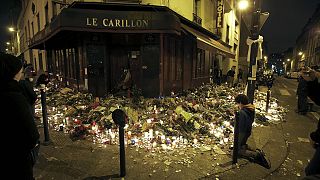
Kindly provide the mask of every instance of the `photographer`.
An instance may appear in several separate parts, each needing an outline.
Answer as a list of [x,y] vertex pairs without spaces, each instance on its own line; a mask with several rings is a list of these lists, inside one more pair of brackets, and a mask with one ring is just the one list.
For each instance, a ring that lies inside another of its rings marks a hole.
[[[318,105],[320,105],[320,98],[319,94],[320,90],[320,82],[319,84],[320,76],[320,71],[316,65],[313,69],[312,69],[308,67],[304,67],[300,72],[300,76],[307,82],[308,90],[308,96],[312,101]],[[320,118],[318,124],[318,125],[316,130],[314,132],[310,133],[310,138],[312,142],[313,146],[316,150],[312,158],[309,163],[305,169],[305,172],[308,177],[313,176],[320,176]]]

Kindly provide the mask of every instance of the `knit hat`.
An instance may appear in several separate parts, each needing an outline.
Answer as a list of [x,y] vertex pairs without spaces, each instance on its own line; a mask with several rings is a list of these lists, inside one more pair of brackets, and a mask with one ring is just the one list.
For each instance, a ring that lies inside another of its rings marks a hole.
[[21,70],[22,66],[22,62],[16,57],[12,55],[3,53],[0,53],[0,79],[3,83],[3,81],[8,81],[13,79],[17,73]]

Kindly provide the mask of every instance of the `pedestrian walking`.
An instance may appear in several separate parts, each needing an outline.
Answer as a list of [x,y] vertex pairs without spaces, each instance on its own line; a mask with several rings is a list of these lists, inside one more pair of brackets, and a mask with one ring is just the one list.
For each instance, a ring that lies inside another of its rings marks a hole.
[[234,81],[235,70],[236,66],[232,66],[232,67],[227,73],[227,81],[228,87],[233,87]]
[[271,167],[270,162],[267,160],[263,151],[259,149],[253,150],[247,143],[248,138],[251,136],[252,130],[252,125],[254,121],[255,109],[254,105],[249,103],[249,100],[247,96],[243,94],[240,94],[236,96],[235,101],[237,104],[239,108],[239,128],[238,149],[238,156],[242,158],[248,159],[249,161],[254,162],[268,169],[272,168]]
[[1,160],[3,165],[1,177],[9,177],[9,179],[18,179],[29,180],[34,179],[33,174],[34,157],[32,153],[35,147],[38,147],[39,137],[39,133],[35,124],[33,116],[26,98],[23,94],[18,81],[21,79],[22,73],[22,62],[14,56],[8,54],[0,53],[0,80],[1,84],[0,89],[0,95],[1,103],[0,113],[2,118],[2,122],[9,125],[0,131],[2,139],[1,143],[3,144],[2,149],[2,153],[5,157]]

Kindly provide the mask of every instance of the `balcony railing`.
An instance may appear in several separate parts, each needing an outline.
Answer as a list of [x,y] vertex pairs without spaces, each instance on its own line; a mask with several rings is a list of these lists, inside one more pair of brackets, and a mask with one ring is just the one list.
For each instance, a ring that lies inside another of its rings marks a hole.
[[198,23],[196,24],[202,25],[202,20],[199,16],[194,13],[193,14],[193,22]]

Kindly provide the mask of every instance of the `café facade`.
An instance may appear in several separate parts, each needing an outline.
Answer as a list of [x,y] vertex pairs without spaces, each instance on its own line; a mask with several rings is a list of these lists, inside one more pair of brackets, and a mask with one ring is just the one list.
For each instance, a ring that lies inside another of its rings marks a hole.
[[235,59],[235,54],[230,51],[230,47],[219,42],[218,36],[181,16],[167,7],[135,4],[111,4],[80,2],[74,2],[58,14],[52,22],[32,38],[30,48],[35,49],[45,50],[47,55],[47,70],[51,73],[58,76],[65,86],[75,88],[81,91],[87,91],[96,96],[102,96],[112,92],[119,82],[124,68],[129,68],[132,78],[133,85],[140,89],[145,97],[155,97],[168,95],[172,92],[180,92],[210,82],[210,78],[214,64],[219,62],[218,59]]

